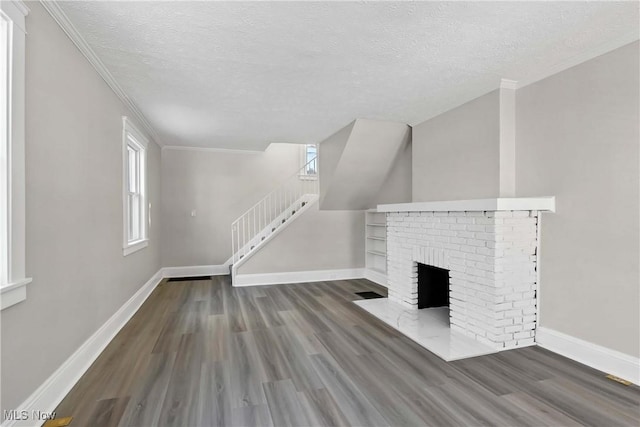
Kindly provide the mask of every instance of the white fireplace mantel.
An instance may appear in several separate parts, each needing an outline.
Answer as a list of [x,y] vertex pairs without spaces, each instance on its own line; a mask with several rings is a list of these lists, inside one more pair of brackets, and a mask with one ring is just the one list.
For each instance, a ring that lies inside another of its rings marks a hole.
[[555,212],[555,196],[548,197],[506,198],[496,198],[464,200],[437,201],[378,205],[377,212],[427,212],[450,211],[546,211]]

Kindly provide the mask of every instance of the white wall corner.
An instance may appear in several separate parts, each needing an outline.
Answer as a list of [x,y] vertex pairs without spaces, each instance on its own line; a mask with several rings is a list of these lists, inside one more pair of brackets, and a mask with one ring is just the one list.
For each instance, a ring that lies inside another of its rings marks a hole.
[[500,84],[499,97],[499,197],[515,197],[516,193],[516,144],[515,137],[516,105],[515,98],[517,81],[512,80],[502,79]]
[[386,274],[381,273],[377,271],[370,269],[365,269],[364,274],[364,278],[382,286],[386,288],[388,287],[387,277]]
[[[25,410],[27,414],[32,414],[36,411],[45,412],[52,412],[117,334],[138,310],[162,279],[162,270],[159,270],[92,335],[48,378],[23,402],[15,409],[20,413]],[[1,427],[33,426],[35,421],[30,417],[26,420],[6,420],[2,423]],[[41,425],[41,421],[34,424]]]
[[640,386],[640,359],[587,341],[544,327],[538,327],[536,334],[536,343],[541,347],[606,373],[611,374],[629,381]]

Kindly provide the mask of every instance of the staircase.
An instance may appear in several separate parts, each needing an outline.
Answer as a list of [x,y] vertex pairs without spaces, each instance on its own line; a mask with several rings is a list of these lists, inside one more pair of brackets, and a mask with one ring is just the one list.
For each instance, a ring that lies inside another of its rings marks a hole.
[[318,200],[319,188],[318,176],[305,173],[310,170],[317,171],[317,159],[313,158],[274,190],[263,198],[234,221],[231,228],[232,252],[230,271],[233,284],[237,268],[254,254],[263,245],[273,238],[292,221],[302,214],[312,203]]

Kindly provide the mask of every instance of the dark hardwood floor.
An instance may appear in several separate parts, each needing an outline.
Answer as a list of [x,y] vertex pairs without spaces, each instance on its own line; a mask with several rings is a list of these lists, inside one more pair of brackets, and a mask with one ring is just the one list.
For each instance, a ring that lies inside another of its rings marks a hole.
[[530,426],[555,425],[640,426],[640,388],[625,386],[604,378],[604,374],[537,347],[509,351],[493,355],[446,363],[351,303],[362,290],[386,294],[384,289],[366,280],[356,280],[244,288],[231,288],[228,276],[218,276],[206,281],[162,282],[57,408],[57,417],[74,416],[71,426],[309,426],[313,425],[396,426],[475,426],[479,425]]

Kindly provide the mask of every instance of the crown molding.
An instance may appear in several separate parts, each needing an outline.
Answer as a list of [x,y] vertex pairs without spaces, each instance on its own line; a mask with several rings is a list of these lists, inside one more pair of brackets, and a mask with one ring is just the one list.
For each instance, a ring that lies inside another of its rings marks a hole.
[[205,152],[225,153],[230,154],[263,154],[265,151],[253,150],[230,149],[220,148],[204,147],[182,146],[163,146],[161,151],[170,150],[190,151]]
[[138,123],[146,130],[156,143],[163,145],[156,130],[154,129],[138,107],[128,96],[93,50],[57,3],[54,1],[40,0],[40,2],[47,11],[67,35],[112,90],[132,113]]
[[14,4],[17,9],[25,16],[29,15],[30,10],[29,8],[24,1],[20,0],[10,0],[11,3]]

